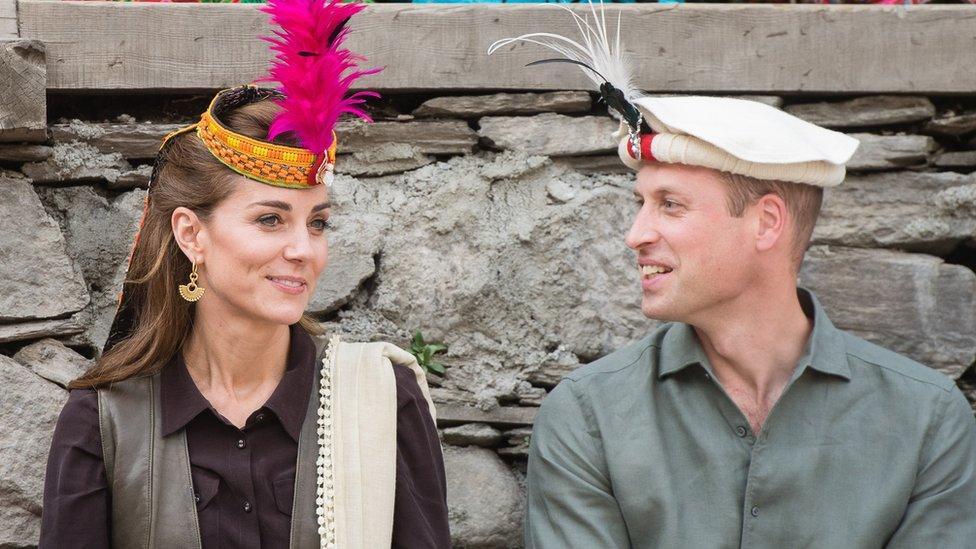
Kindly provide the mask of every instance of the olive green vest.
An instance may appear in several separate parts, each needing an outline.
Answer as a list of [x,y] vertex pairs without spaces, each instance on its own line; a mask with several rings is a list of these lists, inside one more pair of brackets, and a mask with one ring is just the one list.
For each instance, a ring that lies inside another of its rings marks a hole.
[[[160,375],[131,379],[98,390],[100,428],[105,467],[111,495],[111,534],[113,546],[121,548],[201,548],[201,540],[185,432],[181,430],[166,437],[161,437]],[[316,513],[317,459],[317,425],[319,369],[315,367],[315,379],[299,438],[290,541],[291,548],[311,548],[320,546]],[[317,341],[316,364],[320,363],[324,345]]]

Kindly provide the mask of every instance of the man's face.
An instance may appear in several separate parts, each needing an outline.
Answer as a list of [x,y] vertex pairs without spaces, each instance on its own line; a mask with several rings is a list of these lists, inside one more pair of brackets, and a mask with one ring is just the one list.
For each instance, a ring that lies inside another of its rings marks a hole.
[[642,310],[646,317],[662,320],[692,323],[721,311],[722,306],[739,296],[759,270],[755,265],[755,218],[748,209],[743,217],[735,218],[729,214],[726,197],[726,185],[714,170],[677,164],[653,163],[645,166],[638,172],[634,195],[641,206],[626,239],[627,245],[636,251],[642,294]]

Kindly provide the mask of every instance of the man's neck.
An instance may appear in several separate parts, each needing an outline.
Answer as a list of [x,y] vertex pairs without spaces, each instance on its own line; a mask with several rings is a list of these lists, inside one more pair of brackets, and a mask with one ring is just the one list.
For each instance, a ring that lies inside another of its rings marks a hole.
[[757,429],[785,389],[812,333],[813,323],[804,313],[794,287],[782,284],[777,290],[767,287],[744,293],[718,310],[708,312],[707,318],[697,319],[693,325],[717,379]]

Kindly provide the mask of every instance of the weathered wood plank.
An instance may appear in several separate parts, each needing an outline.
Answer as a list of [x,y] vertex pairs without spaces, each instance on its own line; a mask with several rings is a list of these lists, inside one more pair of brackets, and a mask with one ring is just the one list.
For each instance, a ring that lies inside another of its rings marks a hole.
[[[976,87],[976,72],[946,68],[976,66],[976,11],[967,6],[946,5],[908,6],[728,5],[706,4],[656,5],[606,6],[607,21],[623,20],[622,40],[637,71],[637,84],[644,89],[665,92],[834,92],[971,93]],[[21,35],[49,43],[49,88],[57,90],[94,89],[213,89],[249,81],[265,72],[270,55],[264,43],[253,38],[267,32],[266,16],[249,4],[195,5],[22,0],[20,4]],[[557,65],[525,69],[523,64],[546,56],[540,47],[514,46],[489,58],[484,52],[494,40],[539,30],[574,34],[573,24],[565,12],[545,5],[436,5],[372,5],[355,20],[349,46],[368,55],[371,63],[387,69],[363,83],[370,88],[403,90],[504,89],[548,90],[589,88],[582,74]]]
[[39,42],[30,40],[0,41],[0,98],[4,98],[0,104],[0,142],[22,141],[39,142],[46,140],[46,77],[44,45]]
[[17,0],[0,0],[0,41],[9,40],[15,40],[19,37],[17,19]]

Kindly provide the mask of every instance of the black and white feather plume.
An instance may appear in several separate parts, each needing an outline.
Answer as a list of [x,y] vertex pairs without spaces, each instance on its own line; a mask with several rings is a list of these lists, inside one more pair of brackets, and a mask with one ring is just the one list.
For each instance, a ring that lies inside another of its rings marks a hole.
[[617,111],[630,127],[633,135],[643,130],[649,131],[633,101],[642,94],[633,86],[632,72],[622,56],[620,37],[620,14],[618,14],[615,36],[612,44],[606,25],[606,18],[602,0],[598,11],[593,2],[589,2],[590,13],[584,18],[566,6],[555,4],[573,17],[580,34],[579,41],[555,33],[537,32],[497,41],[490,46],[487,53],[491,55],[503,47],[520,42],[539,45],[556,52],[563,57],[536,61],[526,66],[554,63],[570,63],[578,66],[597,87],[608,106]]

